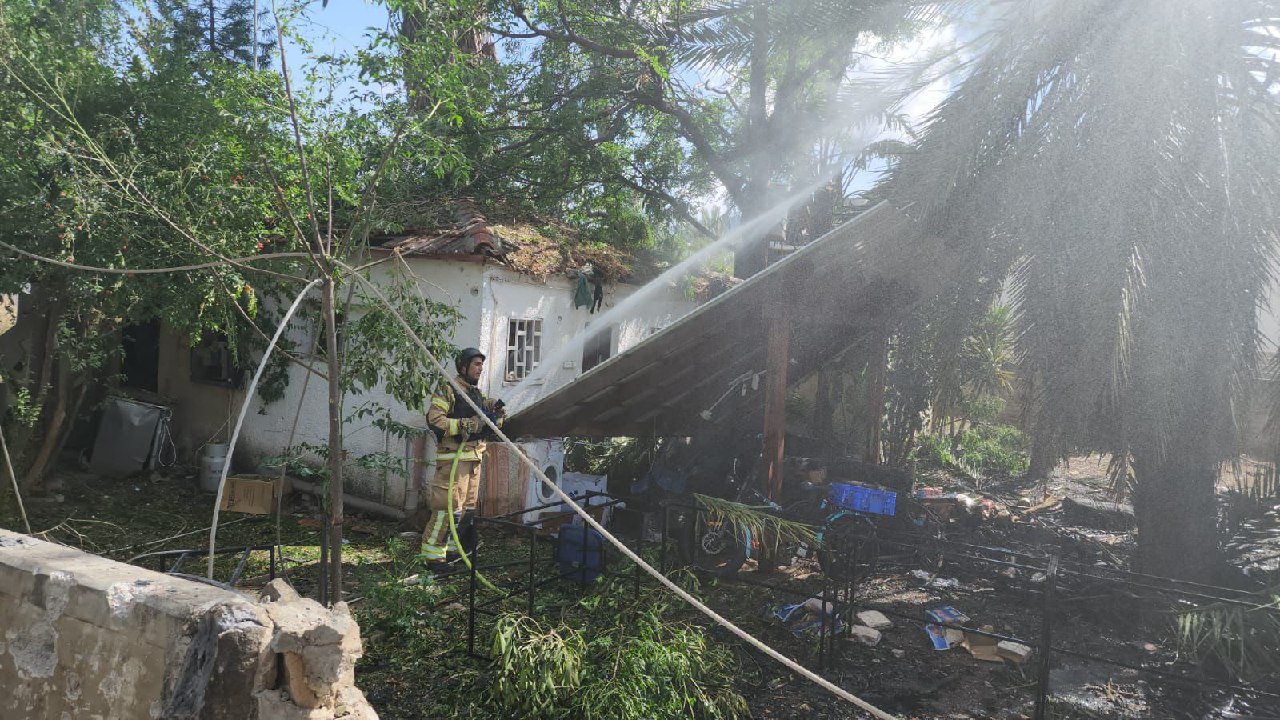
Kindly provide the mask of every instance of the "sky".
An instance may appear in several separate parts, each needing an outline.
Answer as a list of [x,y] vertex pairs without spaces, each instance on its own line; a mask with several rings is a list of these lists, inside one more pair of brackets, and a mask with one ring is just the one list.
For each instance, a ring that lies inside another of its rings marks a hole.
[[334,53],[353,49],[361,45],[370,27],[381,29],[387,27],[388,13],[384,6],[364,0],[330,0],[325,8],[319,3],[311,3],[306,12],[305,19],[299,22],[297,30],[313,43],[318,53]]

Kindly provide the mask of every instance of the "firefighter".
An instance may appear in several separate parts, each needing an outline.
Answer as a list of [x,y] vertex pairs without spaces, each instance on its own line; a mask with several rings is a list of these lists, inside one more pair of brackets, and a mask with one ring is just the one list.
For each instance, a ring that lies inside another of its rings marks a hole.
[[[476,540],[474,513],[478,497],[481,459],[484,455],[487,426],[468,403],[457,397],[453,384],[446,384],[442,391],[432,397],[426,420],[437,439],[436,469],[429,490],[428,507],[430,511],[421,539],[421,555],[431,570],[439,570],[446,564],[448,552],[456,552],[454,530],[468,556],[474,548]],[[477,386],[484,367],[485,355],[475,348],[465,348],[455,359],[456,382],[495,424],[501,425],[505,415],[501,402],[486,399]]]

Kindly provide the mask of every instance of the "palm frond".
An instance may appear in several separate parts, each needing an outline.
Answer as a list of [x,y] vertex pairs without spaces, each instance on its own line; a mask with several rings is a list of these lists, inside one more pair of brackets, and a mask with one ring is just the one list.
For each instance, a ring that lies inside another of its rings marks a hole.
[[765,507],[747,505],[732,501],[699,494],[693,496],[709,521],[726,523],[733,528],[735,536],[744,544],[751,538],[761,543],[771,543],[775,549],[779,544],[802,543],[813,545],[816,541],[816,531],[811,525],[786,519],[767,512]]

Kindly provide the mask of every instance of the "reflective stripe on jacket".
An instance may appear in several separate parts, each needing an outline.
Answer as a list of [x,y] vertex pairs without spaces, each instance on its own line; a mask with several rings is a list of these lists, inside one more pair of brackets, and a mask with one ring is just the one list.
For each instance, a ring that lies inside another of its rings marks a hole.
[[[455,457],[461,461],[478,461],[484,454],[486,443],[481,440],[469,440],[463,444],[462,439],[463,432],[462,420],[475,417],[477,415],[465,401],[457,401],[452,384],[447,384],[440,394],[433,395],[427,415],[427,423],[436,433],[438,439],[436,460],[452,461]],[[493,403],[489,400],[476,388],[459,375],[454,380],[463,387],[471,388],[471,397],[482,409],[489,410]]]

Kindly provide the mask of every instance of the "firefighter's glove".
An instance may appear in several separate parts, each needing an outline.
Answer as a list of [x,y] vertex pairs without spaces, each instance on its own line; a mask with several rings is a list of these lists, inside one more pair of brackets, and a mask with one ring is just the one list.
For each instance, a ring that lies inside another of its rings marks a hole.
[[459,428],[464,435],[471,436],[477,436],[485,427],[482,421],[477,417],[472,417],[461,420],[459,424]]

